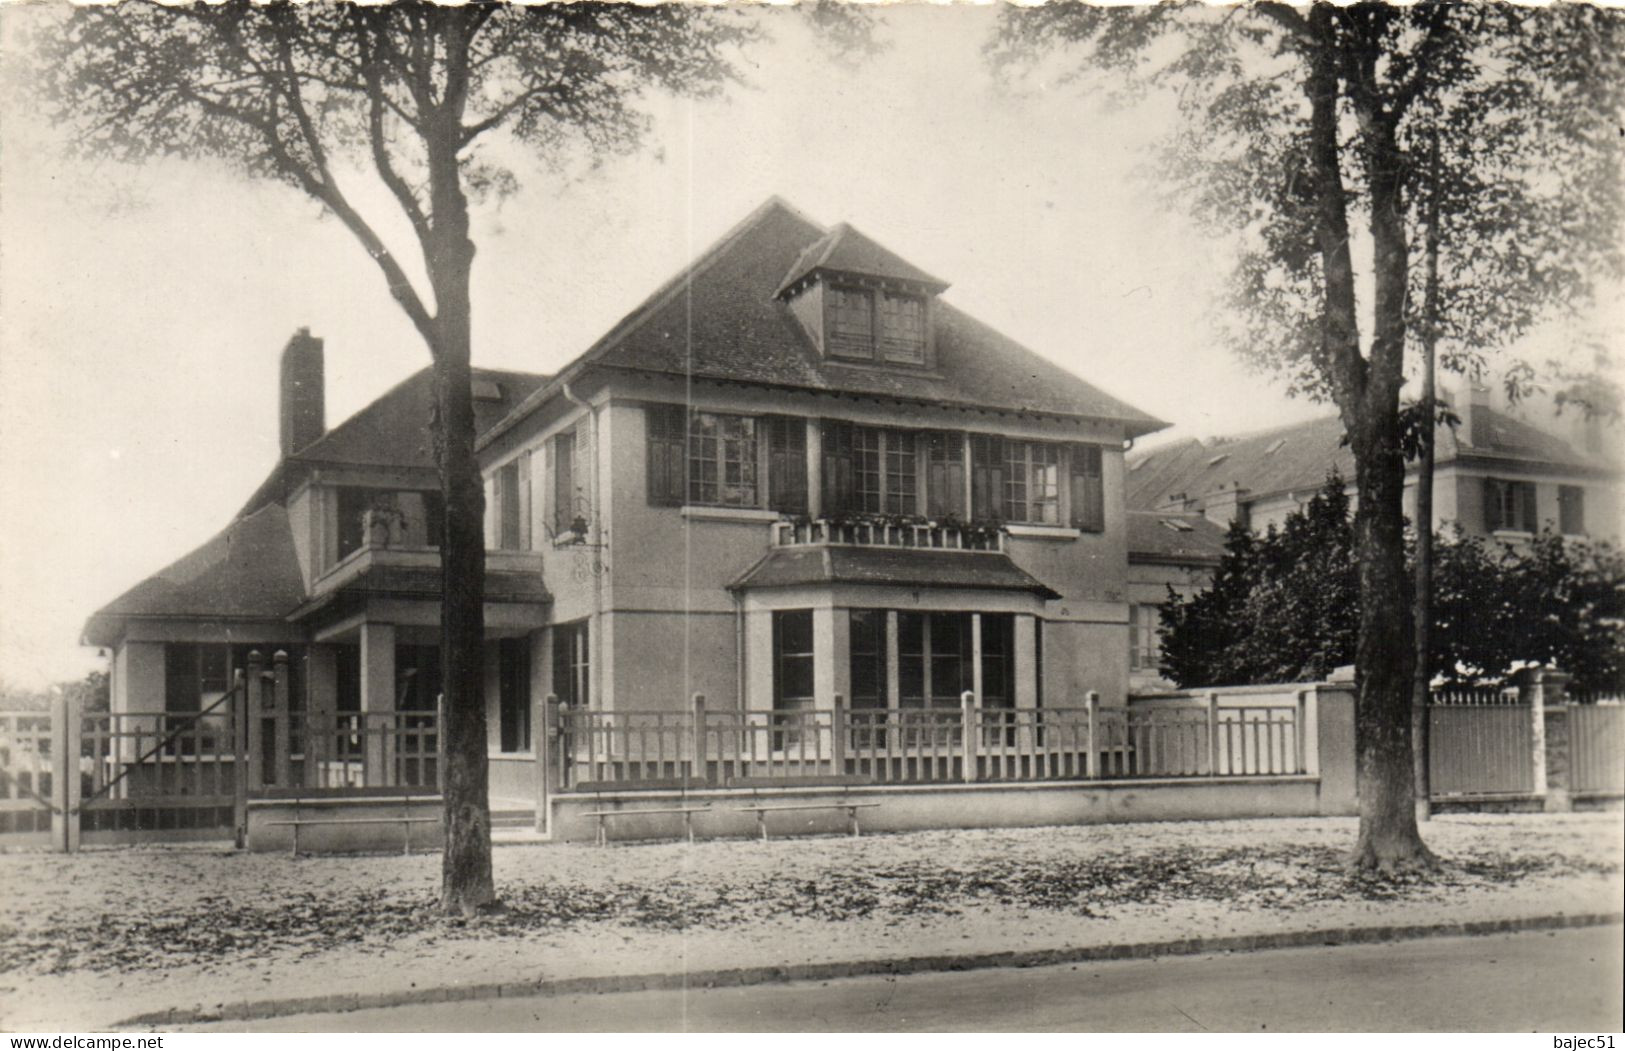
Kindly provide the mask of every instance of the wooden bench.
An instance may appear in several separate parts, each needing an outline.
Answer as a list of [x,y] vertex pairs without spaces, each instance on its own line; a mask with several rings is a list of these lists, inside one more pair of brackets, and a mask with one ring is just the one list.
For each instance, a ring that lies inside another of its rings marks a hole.
[[267,827],[292,827],[291,854],[297,857],[299,853],[299,837],[301,828],[309,826],[328,826],[398,824],[402,826],[404,842],[404,854],[411,855],[411,826],[415,824],[438,824],[444,819],[440,816],[411,816],[408,809],[410,801],[403,799],[403,812],[399,815],[368,817],[334,818],[330,817],[299,817],[296,806],[295,817],[290,819],[265,821]]
[[702,806],[669,807],[665,808],[643,808],[632,810],[601,810],[584,812],[583,816],[597,819],[596,843],[600,846],[607,846],[607,819],[613,817],[647,815],[659,815],[680,813],[684,815],[684,825],[687,838],[690,843],[694,842],[692,814],[709,811],[710,805]]
[[847,811],[851,836],[856,837],[860,836],[860,830],[857,812],[861,809],[880,807],[880,802],[864,802],[858,803],[843,802],[839,803],[795,804],[765,804],[735,808],[741,812],[755,812],[760,836],[764,842],[768,839],[766,820],[766,812],[781,811],[842,810]]

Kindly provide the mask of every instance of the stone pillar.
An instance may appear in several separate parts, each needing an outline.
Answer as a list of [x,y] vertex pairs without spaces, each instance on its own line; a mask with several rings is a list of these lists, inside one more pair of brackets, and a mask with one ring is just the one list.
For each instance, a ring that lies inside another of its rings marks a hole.
[[361,717],[365,738],[364,753],[365,759],[364,782],[367,787],[377,787],[390,783],[388,775],[392,766],[392,735],[386,732],[393,727],[393,720],[379,717],[394,712],[396,702],[395,625],[368,622],[360,627]]
[[1537,719],[1537,754],[1541,761],[1536,765],[1537,789],[1544,797],[1544,811],[1549,812],[1567,812],[1572,810],[1572,764],[1570,707],[1567,701],[1567,686],[1571,678],[1569,674],[1553,669],[1535,669],[1531,677],[1534,695],[1538,698],[1538,706],[1532,716]]
[[[1018,710],[1032,710],[1041,706],[1038,691],[1037,646],[1037,617],[1030,615],[1015,615],[1014,620],[1013,658],[1014,662],[1014,707]],[[1030,752],[1035,746],[1035,723],[1028,721],[1018,721],[1017,745],[1022,752]]]

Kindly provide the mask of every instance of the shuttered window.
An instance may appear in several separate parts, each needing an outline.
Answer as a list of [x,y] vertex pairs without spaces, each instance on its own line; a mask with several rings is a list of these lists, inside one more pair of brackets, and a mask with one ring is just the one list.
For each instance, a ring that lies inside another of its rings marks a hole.
[[990,435],[972,435],[970,441],[972,476],[972,517],[979,519],[1003,519],[1006,469],[1005,439]]
[[1098,445],[1072,445],[1070,459],[1071,525],[1080,530],[1094,532],[1103,531],[1105,522],[1102,450]]
[[658,506],[676,506],[683,503],[686,489],[685,471],[687,411],[682,405],[654,405],[645,409],[646,439],[647,495],[650,504]]
[[866,359],[873,359],[875,327],[873,295],[865,290],[831,285],[827,291],[827,339],[830,353],[836,356]]
[[770,417],[766,421],[768,456],[768,492],[770,509],[789,514],[805,514],[808,509],[808,496],[806,422],[798,417]]
[[690,415],[687,460],[689,501],[696,504],[747,507],[758,507],[756,419],[750,417],[696,411]]
[[1486,529],[1490,532],[1500,531],[1535,532],[1536,526],[1535,485],[1529,482],[1487,478],[1485,482],[1485,507]]
[[1585,535],[1584,503],[1584,489],[1578,486],[1560,486],[1558,490],[1559,520],[1560,531],[1565,535],[1574,536]]
[[927,458],[927,514],[934,518],[952,516],[963,518],[967,513],[965,494],[965,471],[964,467],[965,443],[963,434],[956,432],[932,432],[926,436]]
[[574,431],[565,431],[555,436],[553,441],[554,511],[554,531],[557,536],[568,533],[577,514],[576,487],[575,477],[576,471],[575,454],[576,436]]

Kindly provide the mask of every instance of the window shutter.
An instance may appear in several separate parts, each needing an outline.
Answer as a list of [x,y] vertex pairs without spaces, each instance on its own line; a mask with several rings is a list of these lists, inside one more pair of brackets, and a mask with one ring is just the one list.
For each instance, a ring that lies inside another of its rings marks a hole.
[[648,406],[645,411],[647,475],[647,497],[650,504],[657,506],[679,506],[685,501],[686,444],[686,410],[681,405]]
[[841,421],[825,420],[822,426],[822,506],[825,513],[841,513],[853,510],[856,499],[853,443],[854,439],[852,425]]
[[965,502],[964,452],[964,435],[959,432],[933,432],[927,438],[927,514],[933,517],[962,516],[968,514]]
[[532,525],[532,506],[533,496],[531,452],[521,452],[517,464],[519,549],[528,550],[533,548]]
[[576,431],[570,430],[556,435],[554,439],[554,528],[556,534],[563,534],[569,531],[575,514],[575,453]]
[[1522,520],[1521,529],[1528,532],[1537,532],[1536,489],[1534,483],[1520,483],[1517,485],[1520,511]]
[[1486,478],[1484,482],[1483,491],[1484,518],[1486,532],[1492,533],[1504,527],[1501,518],[1501,483],[1494,479]]
[[1100,446],[1078,444],[1073,446],[1071,453],[1071,525],[1083,531],[1098,532],[1105,528],[1102,453]]
[[808,509],[806,439],[806,424],[799,417],[770,417],[765,420],[768,445],[768,496],[770,509],[788,514],[805,514]]
[[972,473],[972,518],[1003,520],[1004,508],[1006,443],[1002,437],[987,435],[973,435],[971,439]]
[[494,549],[497,545],[498,514],[496,481],[494,476],[488,476],[483,479],[484,493],[484,515],[483,520],[484,542],[486,549]]

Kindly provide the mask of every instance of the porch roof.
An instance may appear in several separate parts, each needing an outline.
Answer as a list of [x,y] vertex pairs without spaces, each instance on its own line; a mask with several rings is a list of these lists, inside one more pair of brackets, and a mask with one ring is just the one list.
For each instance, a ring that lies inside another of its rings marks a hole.
[[199,548],[125,592],[89,618],[83,630],[84,641],[89,645],[114,646],[123,634],[125,621],[131,617],[224,620],[264,619],[279,620],[304,597],[304,587],[285,507],[271,503],[241,518]]
[[[370,566],[337,588],[307,601],[287,615],[289,621],[301,621],[319,613],[331,615],[360,607],[369,598],[413,599],[438,601],[441,596],[440,568],[436,566],[418,566],[381,564]],[[550,603],[553,598],[535,573],[487,570],[484,580],[484,599],[486,603],[503,603],[541,605]]]
[[1061,594],[1020,568],[1006,554],[993,552],[929,550],[859,546],[825,545],[773,549],[728,587],[735,589],[799,586],[813,584],[867,584],[912,587],[1026,591],[1047,599],[1061,598]]

